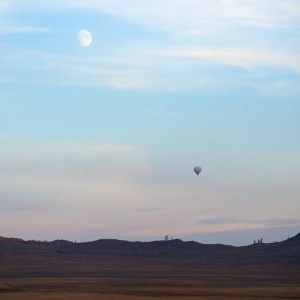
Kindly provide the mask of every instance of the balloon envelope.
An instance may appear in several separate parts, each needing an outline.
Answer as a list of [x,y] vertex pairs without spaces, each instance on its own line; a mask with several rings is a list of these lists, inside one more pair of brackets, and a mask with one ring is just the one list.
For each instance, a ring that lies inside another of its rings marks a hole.
[[203,169],[199,166],[196,166],[194,169],[194,171],[197,175],[198,176],[202,170]]

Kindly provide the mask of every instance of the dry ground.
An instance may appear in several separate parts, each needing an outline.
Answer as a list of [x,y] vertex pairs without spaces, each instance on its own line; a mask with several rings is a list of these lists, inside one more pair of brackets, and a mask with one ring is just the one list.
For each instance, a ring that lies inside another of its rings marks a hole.
[[267,262],[265,258],[241,259],[206,259],[205,265],[202,257],[189,257],[181,258],[171,257],[122,255],[94,253],[67,253],[61,254],[0,254],[0,300],[67,300],[72,299],[76,300],[101,299],[112,300],[139,299],[143,300],[166,299],[300,299],[300,268],[298,261],[288,260],[272,260]]

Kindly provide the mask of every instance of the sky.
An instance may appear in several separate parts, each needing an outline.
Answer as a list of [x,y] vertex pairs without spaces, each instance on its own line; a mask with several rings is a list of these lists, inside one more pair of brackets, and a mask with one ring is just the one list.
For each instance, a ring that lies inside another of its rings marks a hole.
[[[282,241],[300,232],[300,2],[296,0],[84,0],[51,0],[0,0],[0,236],[42,240],[62,239],[84,241],[113,238],[135,241],[161,240],[165,236],[204,243],[220,243],[239,246],[251,244],[262,237],[265,242]],[[79,30],[89,30],[93,39],[89,47],[81,47],[77,37]],[[202,167],[202,173],[197,177],[192,169],[197,165]]]

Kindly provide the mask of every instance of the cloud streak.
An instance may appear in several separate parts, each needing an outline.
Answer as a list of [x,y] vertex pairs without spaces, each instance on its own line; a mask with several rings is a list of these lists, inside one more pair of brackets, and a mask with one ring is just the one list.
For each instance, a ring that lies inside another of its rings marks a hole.
[[[5,76],[1,79],[5,82],[70,85],[105,87],[121,90],[185,90],[198,89],[223,82],[241,86],[241,78],[245,72],[253,74],[253,70],[264,70],[267,78],[271,72],[290,71],[294,77],[300,75],[300,62],[298,37],[296,33],[299,29],[300,5],[298,1],[291,0],[287,1],[253,0],[214,0],[209,2],[202,0],[149,0],[80,1],[44,1],[24,0],[22,7],[16,0],[10,0],[1,11],[12,23],[16,12],[25,16],[27,12],[39,14],[47,13],[55,17],[56,13],[76,11],[83,13],[96,13],[100,15],[110,16],[114,20],[119,20],[111,26],[120,31],[120,24],[132,28],[132,24],[142,30],[144,38],[142,42],[137,38],[132,36],[125,42],[106,40],[100,31],[95,32],[93,47],[101,46],[101,51],[89,52],[88,56],[72,55],[75,49],[69,49],[64,55],[42,52],[32,49],[15,50],[14,61],[7,59],[11,53],[0,60]],[[19,33],[45,33],[51,31],[41,23],[41,26],[12,26],[0,28],[0,34],[12,35]],[[219,68],[238,68],[241,73],[230,80],[220,76]],[[246,81],[248,87],[260,90],[260,78],[254,76]],[[206,73],[208,67],[216,69],[215,73],[210,75]],[[62,28],[56,27],[53,23],[53,30],[61,32]],[[19,67],[19,76],[14,74]],[[65,41],[66,37],[61,35],[60,38]],[[256,33],[259,27],[262,33]],[[274,80],[268,84],[275,85]],[[108,27],[107,34],[111,34]],[[298,89],[293,88],[296,94]]]
[[52,30],[48,28],[41,27],[23,26],[18,26],[14,27],[8,27],[0,28],[0,34],[11,34],[28,33],[42,33],[51,32]]
[[147,149],[140,147],[129,145],[103,143],[105,144],[86,144],[66,143],[61,143],[37,144],[30,147],[20,149],[16,148],[15,149],[7,148],[9,149],[2,148],[1,152],[2,156],[13,157],[18,157],[24,159],[44,160],[44,158],[49,159],[58,159],[62,158],[79,159],[83,157],[98,158],[105,160],[115,160],[116,158],[120,160],[135,160],[135,161],[147,159],[148,155]]
[[275,218],[263,220],[258,220],[240,219],[232,217],[223,217],[219,218],[220,217],[216,218],[203,219],[198,222],[198,224],[205,225],[219,225],[248,224],[259,225],[265,227],[277,227],[296,225],[300,225],[300,219],[290,218]]
[[208,2],[205,0],[153,0],[149,2],[148,0],[116,0],[112,1],[104,0],[100,1],[92,0],[81,1],[77,0],[70,2],[66,0],[59,1],[55,0],[50,2],[44,1],[28,0],[24,0],[24,5],[20,6],[18,1],[14,0],[8,0],[6,5],[2,5],[2,10],[27,10],[38,5],[37,11],[54,11],[61,10],[65,11],[80,10],[97,11],[134,21],[161,29],[175,32],[192,30],[190,28],[201,28],[201,33],[211,32],[217,29],[223,31],[231,28],[235,26],[250,26],[266,28],[281,27],[287,26],[297,18],[299,17],[300,6],[298,0],[291,0],[283,2],[278,0],[273,1],[269,0],[213,0]]
[[146,208],[143,208],[137,209],[134,211],[148,213],[155,212],[163,210],[162,208],[156,207],[150,207]]
[[[252,78],[244,79],[248,86],[260,90],[261,78],[258,84],[252,70],[268,70],[264,79],[268,78],[268,73],[272,69],[282,70],[286,69],[298,75],[300,74],[300,56],[282,53],[271,53],[266,50],[256,50],[249,48],[200,48],[191,46],[191,47],[180,47],[140,48],[137,57],[121,55],[114,62],[114,54],[100,59],[96,57],[78,57],[70,55],[58,55],[49,53],[27,52],[11,54],[13,61],[3,58],[4,69],[7,69],[8,74],[15,62],[35,60],[39,62],[33,67],[29,64],[23,67],[36,76],[31,76],[28,83],[92,86],[104,86],[122,90],[129,90],[156,89],[160,90],[201,88],[212,84],[217,85],[233,79],[221,79],[216,75],[206,75],[205,70],[209,67],[217,68],[230,67],[238,68],[252,74]],[[23,77],[12,80],[15,82],[27,80]],[[284,85],[276,86],[281,89],[286,89]],[[239,83],[241,77],[234,79]],[[188,68],[194,72],[187,72]],[[55,78],[50,74],[56,74]],[[273,83],[272,86],[278,83]]]
[[19,182],[19,185],[26,185],[35,190],[39,190],[38,186],[43,187],[40,192],[59,186],[63,189],[70,188],[75,185],[89,188],[89,181],[97,190],[97,183],[100,179],[108,183],[123,181],[132,181],[150,171],[149,156],[147,149],[128,145],[102,144],[81,145],[77,144],[64,144],[35,145],[34,147],[18,149],[7,148],[0,151],[1,155],[6,160],[1,162],[1,166],[0,177],[5,176],[7,180]]
[[203,49],[192,48],[189,50],[179,50],[166,52],[165,55],[169,57],[188,58],[200,61],[201,59],[205,64],[205,61],[209,61],[217,65],[225,65],[238,67],[247,69],[252,68],[261,68],[265,67],[272,68],[284,68],[289,69],[297,73],[300,73],[300,56],[296,55],[279,53],[274,53],[267,51],[258,50],[247,48],[241,48],[207,49],[203,48]]
[[21,206],[13,207],[5,209],[5,211],[10,212],[27,212],[25,211],[34,212],[43,212],[48,211],[50,210],[46,207],[35,205],[30,205],[26,206]]

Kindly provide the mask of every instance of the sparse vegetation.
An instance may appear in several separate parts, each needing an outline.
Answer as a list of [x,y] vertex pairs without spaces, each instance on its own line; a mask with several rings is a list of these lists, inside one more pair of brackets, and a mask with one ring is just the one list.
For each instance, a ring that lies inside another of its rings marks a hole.
[[[41,243],[27,243],[25,249],[23,241],[13,242],[18,247],[13,250],[9,246],[13,241],[0,241],[0,299],[7,300],[74,300],[104,299],[109,300],[129,300],[178,299],[182,300],[211,299],[298,299],[300,294],[300,235],[284,242],[264,244],[258,246],[235,247],[220,245],[205,245],[205,265],[203,259],[202,244],[177,240],[173,240],[148,243],[132,243],[124,241],[110,240],[101,240],[90,243],[70,243],[66,241]],[[56,250],[63,250],[63,256]]]

